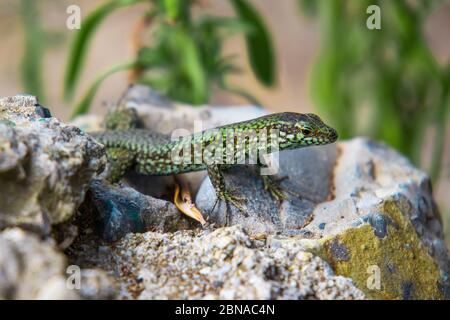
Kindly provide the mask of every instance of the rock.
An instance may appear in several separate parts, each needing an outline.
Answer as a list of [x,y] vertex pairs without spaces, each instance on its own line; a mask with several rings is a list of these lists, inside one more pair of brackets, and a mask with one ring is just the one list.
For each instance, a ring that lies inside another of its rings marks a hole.
[[0,233],[0,299],[112,299],[116,297],[117,289],[115,282],[105,271],[97,268],[89,268],[83,269],[76,265],[68,265],[66,257],[56,247],[53,240],[49,238],[41,240],[34,234],[18,228],[11,228]]
[[129,234],[117,243],[114,248],[115,258],[112,267],[119,275],[119,280],[122,284],[121,298],[154,299],[362,299],[365,295],[354,286],[350,279],[335,275],[327,263],[321,259],[288,244],[284,247],[274,249],[265,247],[261,241],[253,240],[238,226],[230,228],[222,228],[212,232],[203,231],[196,233],[192,231],[183,231],[165,234],[149,232],[142,234]]
[[66,288],[65,265],[65,257],[55,249],[53,245],[39,240],[37,236],[25,232],[17,228],[13,228],[0,233],[0,299],[79,299],[78,292]]
[[114,279],[105,271],[96,267],[91,269],[81,269],[81,276],[80,289],[78,292],[80,296],[84,299],[95,300],[107,300],[116,298],[118,290]]
[[[129,234],[113,246],[108,246],[109,262],[102,267],[113,269],[121,285],[120,298],[251,298],[258,299],[325,298],[424,299],[437,299],[450,298],[449,253],[444,242],[440,216],[433,198],[429,178],[398,153],[382,144],[363,138],[357,138],[332,145],[281,152],[279,178],[286,175],[290,178],[282,182],[282,187],[300,196],[288,194],[289,199],[279,204],[270,197],[251,167],[235,167],[225,174],[226,184],[246,200],[247,215],[243,215],[231,206],[227,209],[221,203],[211,213],[216,197],[208,178],[203,181],[196,198],[197,205],[215,226],[222,226],[227,222],[235,227],[220,228],[213,232],[193,230],[171,233],[149,232],[137,235]],[[159,103],[151,91],[141,87],[134,87],[129,90],[122,101],[127,107],[136,109],[144,126],[165,133],[179,127],[186,128],[187,132],[197,129],[192,124],[194,120],[218,119],[209,123],[214,126],[258,116],[256,108],[234,108],[231,114],[228,109],[203,107],[196,109],[181,105]],[[128,181],[145,194],[153,194],[154,177],[138,177]],[[167,189],[167,184],[157,182],[162,190]],[[185,177],[192,182],[194,175],[189,174]],[[97,266],[102,266],[102,261],[97,261]]]
[[71,124],[81,129],[82,131],[87,132],[92,132],[105,130],[102,124],[102,120],[103,121],[101,116],[96,114],[85,114],[83,115],[77,116],[76,118],[72,120],[70,124]]
[[125,93],[119,103],[123,105],[127,108],[134,108],[137,112],[139,118],[144,128],[148,128],[154,131],[171,135],[174,130],[184,130],[186,133],[199,132],[205,129],[211,128],[235,122],[243,121],[267,114],[266,110],[252,106],[231,107],[221,106],[210,106],[206,105],[194,107],[190,105],[170,102],[167,98],[159,94],[147,86],[141,85],[132,85]]
[[51,226],[68,220],[74,213],[82,201],[90,180],[98,173],[102,171],[106,161],[103,148],[92,139],[73,126],[65,124],[52,117],[47,109],[39,105],[35,97],[29,96],[16,96],[12,97],[0,98],[0,178],[2,189],[0,196],[0,229],[10,226],[25,226],[41,232],[48,233]]
[[[139,127],[146,128],[158,132],[170,135],[176,130],[180,134],[184,135],[227,124],[251,119],[268,114],[267,110],[253,106],[241,106],[237,107],[225,106],[194,106],[172,102],[166,97],[158,93],[147,86],[137,84],[130,86],[119,101],[111,106],[112,109],[119,107],[130,108],[134,109],[137,113],[139,121]],[[72,121],[73,124],[87,132],[98,131],[103,127],[103,116],[88,114],[79,116]]]
[[[360,138],[332,145],[280,152],[279,176],[286,176],[290,178],[280,183],[283,188],[299,194],[299,198],[289,195],[289,199],[278,204],[264,188],[261,179],[257,179],[250,168],[235,167],[225,174],[226,185],[246,200],[245,215],[233,206],[221,203],[211,212],[216,200],[215,192],[208,177],[202,184],[196,198],[197,207],[208,215],[209,221],[219,225],[242,225],[252,236],[267,235],[272,242],[279,238],[297,242],[305,250],[314,252],[329,262],[337,273],[354,279],[356,284],[368,297],[393,299],[404,298],[442,298],[448,295],[449,252],[445,245],[440,217],[433,199],[429,179],[425,173],[415,168],[402,156],[385,146],[366,139]],[[384,281],[381,290],[367,290],[368,269],[372,266],[377,266]]]
[[[316,204],[312,213],[309,223],[302,228],[303,234],[293,237],[274,235],[268,237],[268,246],[275,246],[285,242],[295,243],[303,249],[317,254],[330,264],[336,273],[353,279],[355,283],[369,298],[384,299],[427,299],[448,298],[449,289],[448,274],[450,265],[448,250],[444,243],[442,226],[439,214],[433,199],[429,179],[425,173],[413,167],[405,158],[386,146],[367,139],[360,138],[339,143],[335,167],[331,172],[330,176],[333,199]],[[369,288],[367,284],[374,272],[378,273],[381,280],[381,288]],[[286,231],[280,228],[282,235]]]
[[183,216],[175,206],[171,202],[142,194],[130,187],[119,185],[109,185],[94,179],[81,209],[84,214],[91,210],[91,215],[95,218],[98,229],[103,239],[109,242],[115,241],[119,239],[129,232],[144,232],[150,230],[162,232],[174,232],[178,230],[187,229],[190,227],[190,222],[187,217]]
[[292,234],[305,234],[303,227],[309,224],[313,216],[313,212],[316,205],[332,197],[332,190],[331,177],[336,157],[336,144],[286,151],[273,155],[279,157],[277,177],[289,177],[280,184],[285,189],[301,196],[286,193],[289,199],[280,204],[278,200],[274,199],[268,191],[264,190],[263,181],[256,174],[258,170],[256,166],[238,166],[229,169],[226,175],[226,186],[245,199],[245,214],[235,207],[231,205],[226,206],[223,201],[218,202],[215,209],[211,211],[217,199],[215,191],[208,177],[204,181],[200,188],[196,198],[196,205],[203,212],[207,213],[210,220],[218,225],[225,225],[227,218],[230,225],[240,224],[245,226],[247,231],[253,234],[282,232]]

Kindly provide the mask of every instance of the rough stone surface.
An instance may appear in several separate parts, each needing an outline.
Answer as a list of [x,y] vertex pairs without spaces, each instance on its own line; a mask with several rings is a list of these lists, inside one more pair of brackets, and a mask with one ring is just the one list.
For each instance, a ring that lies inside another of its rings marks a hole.
[[204,181],[197,194],[196,201],[197,207],[203,212],[207,213],[210,221],[223,226],[227,221],[231,225],[240,224],[245,226],[247,230],[254,234],[282,232],[286,234],[305,234],[303,227],[309,224],[313,216],[313,212],[316,205],[332,197],[332,174],[336,157],[336,144],[281,152],[272,156],[277,160],[279,169],[276,178],[288,177],[280,183],[288,199],[282,203],[272,197],[270,193],[264,189],[263,181],[256,174],[258,169],[254,166],[239,166],[229,169],[226,175],[226,185],[240,197],[244,198],[245,215],[232,205],[226,206],[224,202],[219,202],[213,211],[211,211],[217,199],[215,191],[208,177]]
[[51,117],[50,112],[38,104],[36,98],[31,96],[16,96],[12,97],[0,98],[0,179],[1,183],[0,206],[0,229],[9,226],[27,226],[41,231],[48,232],[51,225],[60,223],[69,219],[82,201],[89,182],[95,174],[102,170],[106,162],[103,148],[91,138],[83,133],[76,127],[59,122],[56,118]]
[[187,217],[181,214],[174,204],[168,201],[147,196],[129,187],[121,185],[112,185],[96,180],[92,182],[81,211],[92,211],[92,215],[96,220],[96,224],[102,238],[110,242],[118,240],[126,234],[130,232],[142,232],[150,230],[162,232],[172,232],[190,228],[191,224]]
[[[0,233],[0,300],[6,299],[112,299],[116,297],[118,290],[114,280],[103,270],[96,268],[80,268],[74,265],[75,269],[70,269],[66,258],[51,238],[42,240],[36,235],[18,228],[10,228]],[[69,277],[75,276],[79,270],[79,279]]]
[[105,271],[101,269],[97,268],[93,268],[89,269],[88,268],[84,269],[81,269],[81,275],[80,288],[78,292],[82,299],[97,300],[107,300],[116,298],[118,291],[118,287],[114,279]]
[[[247,217],[232,206],[219,205],[209,216],[209,221],[222,225],[227,217],[230,225],[240,224],[253,235],[270,234],[271,241],[296,241],[303,249],[316,253],[329,262],[337,273],[350,277],[368,297],[396,299],[444,298],[449,296],[449,253],[445,245],[440,217],[433,199],[430,182],[426,174],[412,166],[408,160],[386,146],[367,139],[361,138],[322,147],[315,147],[280,153],[280,177],[285,175],[290,178],[282,183],[283,187],[300,195],[300,199],[292,196],[278,205],[263,188],[263,184],[241,169],[233,169],[225,175],[226,184],[247,200],[246,207]],[[216,199],[208,177],[201,186],[196,199],[197,206],[204,212],[210,212]],[[380,290],[367,289],[368,269],[372,266],[378,266],[384,281]]]
[[[304,236],[276,241],[295,241],[303,248],[319,255],[329,262],[337,273],[352,278],[360,289],[364,291],[367,297],[389,299],[432,299],[449,297],[449,253],[445,245],[439,213],[434,202],[429,179],[425,173],[413,167],[408,160],[386,146],[367,139],[361,138],[338,143],[338,155],[332,178],[334,199],[320,203],[314,209],[310,223],[303,228],[308,239]],[[367,289],[367,281],[373,266],[378,266],[382,281],[380,290]]]
[[52,244],[40,241],[37,236],[27,233],[20,229],[13,228],[0,233],[0,299],[78,299],[79,296],[76,291],[67,289],[66,285],[65,268],[65,257],[55,249]]
[[252,240],[241,227],[220,228],[212,233],[187,231],[165,234],[149,232],[142,234],[130,234],[117,243],[113,250],[113,259],[114,270],[118,273],[122,288],[120,294],[120,298],[155,299],[364,299],[363,293],[355,287],[350,279],[335,275],[327,263],[321,259],[288,244],[273,249],[267,248],[262,240]]

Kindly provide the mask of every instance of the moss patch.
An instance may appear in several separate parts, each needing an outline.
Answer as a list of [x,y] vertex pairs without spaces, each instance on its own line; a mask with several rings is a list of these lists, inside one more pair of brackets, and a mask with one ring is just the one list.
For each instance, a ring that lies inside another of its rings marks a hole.
[[[383,238],[376,235],[373,228],[368,224],[353,228],[336,237],[324,239],[319,254],[330,263],[337,274],[352,278],[356,285],[365,293],[368,298],[377,299],[442,299],[443,295],[438,286],[440,272],[438,267],[428,253],[426,248],[421,242],[411,223],[401,211],[394,201],[386,201],[380,214],[389,218],[393,223],[388,224],[387,233]],[[380,289],[376,288],[376,283],[374,276],[378,272],[380,276]]]

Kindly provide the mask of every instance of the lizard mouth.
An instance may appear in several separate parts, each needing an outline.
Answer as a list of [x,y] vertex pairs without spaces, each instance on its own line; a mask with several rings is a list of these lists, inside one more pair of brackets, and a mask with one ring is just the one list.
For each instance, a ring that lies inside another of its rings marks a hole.
[[338,138],[338,134],[336,130],[332,128],[330,128],[329,131],[329,141],[331,142],[335,142]]
[[335,129],[331,128],[328,128],[328,130],[318,135],[316,142],[321,145],[323,144],[327,144],[332,143],[336,141],[338,137],[338,135]]

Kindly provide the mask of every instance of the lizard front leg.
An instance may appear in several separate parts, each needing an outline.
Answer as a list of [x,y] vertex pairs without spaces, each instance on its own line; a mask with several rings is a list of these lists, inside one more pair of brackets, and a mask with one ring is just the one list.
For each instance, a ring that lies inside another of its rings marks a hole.
[[263,181],[265,191],[269,191],[273,198],[274,198],[279,201],[287,200],[287,196],[283,193],[284,189],[280,185],[281,181],[282,181],[288,178],[287,177],[283,177],[281,178],[275,179],[270,176],[266,175],[260,175],[260,176]]
[[279,201],[287,200],[289,198],[284,193],[288,193],[295,197],[305,199],[309,201],[314,202],[313,201],[292,191],[281,186],[281,182],[289,178],[288,176],[284,176],[279,178],[275,178],[270,175],[264,175],[260,173],[261,168],[265,167],[262,164],[258,163],[259,170],[258,174],[263,181],[264,187],[265,190],[269,191],[273,198]]
[[265,166],[260,162],[257,163],[258,167],[258,174],[262,180],[264,185],[264,190],[269,191],[272,197],[279,201],[283,201],[289,198],[283,193],[286,192],[290,193],[297,197],[297,195],[292,192],[281,187],[280,183],[284,180],[288,179],[288,177],[286,176],[280,178],[276,178],[272,177],[274,176],[261,174],[261,170]]
[[215,190],[217,195],[218,199],[224,200],[227,203],[231,203],[242,212],[246,212],[245,211],[241,204],[245,199],[232,195],[226,186],[224,177],[222,171],[227,167],[224,165],[212,165],[207,167],[208,174]]
[[135,158],[135,154],[128,150],[120,148],[107,148],[106,152],[109,166],[106,176],[106,180],[112,183],[118,182],[124,175],[129,168],[133,165]]

